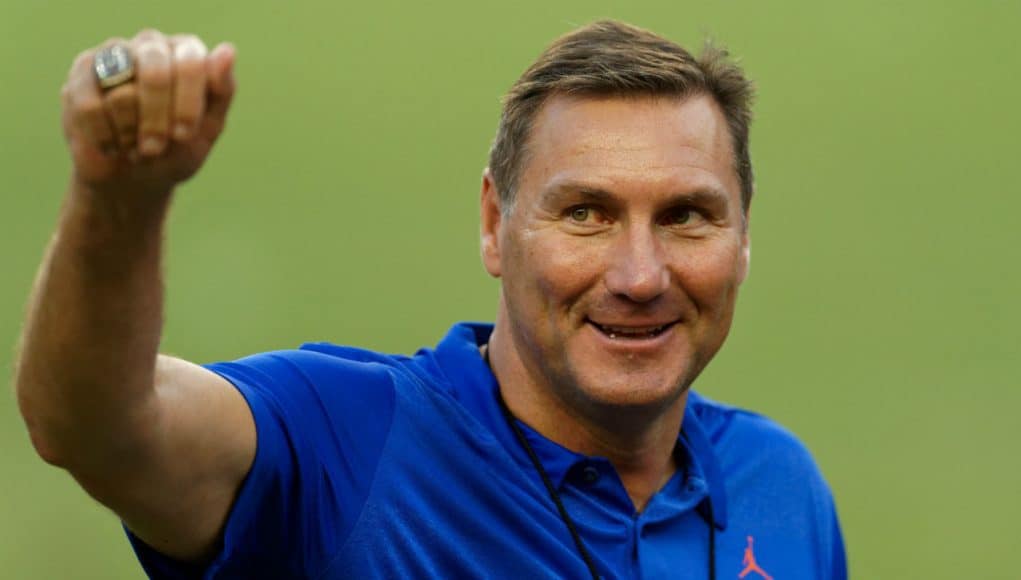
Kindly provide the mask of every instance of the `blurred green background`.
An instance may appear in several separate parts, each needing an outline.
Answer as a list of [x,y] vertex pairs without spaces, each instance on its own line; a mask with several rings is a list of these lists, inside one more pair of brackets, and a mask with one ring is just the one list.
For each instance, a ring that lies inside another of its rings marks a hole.
[[[143,26],[198,33],[211,43],[229,39],[238,45],[240,91],[228,131],[205,169],[179,193],[169,231],[165,350],[196,361],[211,361],[320,339],[404,352],[435,342],[456,319],[491,319],[498,289],[477,260],[477,189],[503,91],[553,37],[598,17],[615,17],[650,28],[692,47],[708,34],[732,47],[760,88],[752,139],[759,189],[752,209],[753,265],[729,344],[695,387],[712,397],[759,410],[790,426],[812,449],[836,492],[854,578],[1021,578],[1021,420],[1021,320],[1019,136],[1021,132],[1021,4],[1014,2],[543,2],[366,3],[233,1],[95,2],[8,2],[0,13],[0,233],[0,353],[8,375],[29,287],[57,214],[70,168],[59,128],[58,90],[74,53],[111,35],[130,35]],[[0,578],[141,578],[116,519],[79,490],[70,477],[34,456],[9,388],[0,397]]]

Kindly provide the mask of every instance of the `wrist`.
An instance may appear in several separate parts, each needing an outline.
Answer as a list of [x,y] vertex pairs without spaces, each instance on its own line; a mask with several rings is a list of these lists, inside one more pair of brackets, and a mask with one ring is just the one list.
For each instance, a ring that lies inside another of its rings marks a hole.
[[73,223],[75,229],[84,228],[84,237],[102,243],[113,238],[123,242],[161,236],[163,223],[172,198],[173,189],[142,191],[130,191],[111,188],[99,188],[72,177],[64,209],[64,221]]
[[174,186],[147,186],[116,185],[102,186],[89,183],[72,174],[69,189],[69,202],[86,206],[96,212],[107,212],[113,216],[119,216],[145,219],[146,216],[162,217],[169,206],[174,190]]

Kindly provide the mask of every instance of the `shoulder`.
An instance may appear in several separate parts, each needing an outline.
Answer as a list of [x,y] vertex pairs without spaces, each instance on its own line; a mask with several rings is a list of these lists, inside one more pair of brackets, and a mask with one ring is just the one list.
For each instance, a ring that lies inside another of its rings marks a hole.
[[789,430],[773,420],[758,413],[720,403],[692,393],[689,404],[711,444],[726,486],[731,515],[738,520],[748,516],[772,513],[776,519],[790,525],[798,523],[812,529],[836,529],[836,513],[831,490],[808,447]]
[[349,388],[368,383],[390,383],[389,374],[400,365],[400,356],[388,355],[368,350],[325,343],[306,343],[297,349],[270,351],[247,356],[233,361],[213,363],[205,366],[231,380],[238,379],[252,386],[279,389],[302,385],[326,388]]
[[804,442],[779,423],[758,413],[721,403],[693,394],[689,403],[713,449],[722,477],[726,483],[728,502],[735,507],[734,514],[744,511],[774,511],[780,517],[788,517],[795,513],[818,522],[831,519],[835,515],[832,493],[815,459]]
[[789,430],[777,422],[759,413],[715,401],[693,392],[689,396],[689,405],[711,443],[724,470],[736,463],[747,466],[760,464],[800,473],[818,474],[818,466],[805,444]]
[[232,361],[209,364],[205,367],[228,379],[243,394],[255,412],[259,406],[293,408],[295,413],[313,411],[335,418],[342,415],[360,418],[366,412],[393,408],[398,398],[418,400],[425,396],[447,393],[450,389],[445,375],[437,370],[432,351],[424,348],[414,356],[384,353],[367,349],[322,342],[304,343],[297,349],[262,352]]
[[232,361],[214,363],[205,366],[231,382],[243,395],[252,411],[261,434],[269,433],[268,424],[290,425],[296,435],[300,432],[312,433],[317,425],[323,429],[333,431],[362,425],[368,417],[382,418],[391,416],[396,394],[398,358],[370,351],[320,343],[302,345],[299,349],[263,352]]
[[779,576],[778,566],[789,566],[793,576],[805,577],[804,570],[815,570],[810,577],[827,578],[846,578],[846,558],[835,505],[831,490],[807,446],[789,430],[773,420],[758,413],[720,403],[693,393],[689,397],[689,406],[712,446],[726,490],[726,504],[729,517],[728,529],[738,531],[735,550],[739,550],[746,535],[755,536],[757,550],[775,554],[770,572]]

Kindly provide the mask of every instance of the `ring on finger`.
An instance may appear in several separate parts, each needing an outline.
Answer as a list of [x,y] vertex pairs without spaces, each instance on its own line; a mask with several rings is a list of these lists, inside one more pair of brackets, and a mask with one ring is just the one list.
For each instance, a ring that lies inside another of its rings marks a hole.
[[109,89],[128,82],[133,78],[135,71],[133,58],[125,43],[116,43],[99,49],[94,55],[93,67],[97,80],[101,88]]

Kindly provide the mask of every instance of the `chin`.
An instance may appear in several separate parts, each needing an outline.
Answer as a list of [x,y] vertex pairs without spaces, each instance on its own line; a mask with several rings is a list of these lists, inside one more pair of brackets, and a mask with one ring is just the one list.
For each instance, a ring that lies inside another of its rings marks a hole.
[[665,376],[662,372],[607,372],[592,376],[576,376],[576,393],[587,400],[588,405],[618,410],[643,411],[656,412],[670,407],[680,399],[687,390],[688,382],[680,375]]

